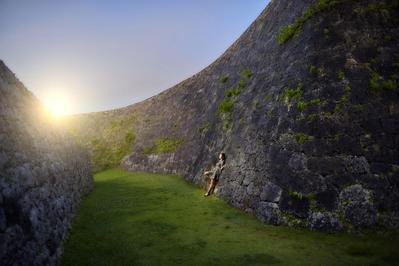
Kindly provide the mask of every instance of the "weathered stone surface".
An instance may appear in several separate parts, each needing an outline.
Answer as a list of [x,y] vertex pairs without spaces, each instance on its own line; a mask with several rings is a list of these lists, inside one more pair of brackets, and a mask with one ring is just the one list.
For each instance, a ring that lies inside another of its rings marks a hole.
[[357,184],[358,185],[353,185],[346,188],[339,194],[340,200],[340,208],[342,209],[344,217],[352,224],[357,227],[370,227],[375,225],[376,223],[377,214],[372,201],[372,196],[371,192],[363,188],[361,185]]
[[378,213],[378,217],[377,217],[379,225],[381,225],[390,229],[397,229],[399,226],[399,213],[393,213],[395,214],[389,213]]
[[256,212],[257,217],[264,222],[273,224],[277,224],[276,225],[281,223],[281,216],[278,204],[271,202],[260,202]]
[[45,116],[41,105],[35,97],[19,82],[11,71],[0,60],[0,208],[0,265],[57,265],[62,252],[62,242],[69,230],[75,210],[79,203],[82,196],[92,189],[92,180],[89,156],[85,149],[79,146],[68,136],[49,122]]
[[0,209],[0,231],[4,231],[6,229],[7,223],[6,217],[3,209]]
[[264,186],[260,195],[260,199],[263,201],[278,203],[280,201],[282,190],[280,187],[270,182],[267,182]]
[[339,219],[336,215],[330,213],[314,212],[309,215],[309,220],[308,218],[309,226],[312,230],[316,230],[331,231],[341,230],[343,227]]

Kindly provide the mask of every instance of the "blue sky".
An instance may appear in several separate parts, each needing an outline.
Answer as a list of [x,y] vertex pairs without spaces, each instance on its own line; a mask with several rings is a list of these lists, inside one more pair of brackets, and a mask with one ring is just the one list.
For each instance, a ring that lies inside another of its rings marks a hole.
[[73,0],[67,1],[25,0],[0,0],[0,57],[30,90],[44,101],[48,100],[50,95],[60,95],[68,101],[68,113],[76,113],[98,111],[122,107],[148,98],[191,76],[212,62],[231,45],[268,4],[268,0],[205,0],[191,1],[185,0],[144,1],[107,1]]

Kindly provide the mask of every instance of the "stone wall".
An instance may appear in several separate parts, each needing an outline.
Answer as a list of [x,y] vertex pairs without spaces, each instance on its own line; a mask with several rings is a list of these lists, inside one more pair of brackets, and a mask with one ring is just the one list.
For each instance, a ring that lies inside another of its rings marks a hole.
[[42,107],[36,98],[21,84],[10,70],[0,60],[0,265],[56,265],[62,253],[62,242],[69,231],[74,213],[83,195],[90,191],[93,185],[88,154],[67,135],[51,124],[44,114]]
[[[269,223],[304,227],[320,230],[359,230],[363,228],[399,228],[399,92],[398,1],[349,0],[337,1],[273,0],[236,42],[217,60],[199,73],[169,89],[140,103],[113,111],[85,115],[81,118],[92,121],[90,130],[101,136],[101,127],[109,127],[118,120],[136,134],[135,144],[130,154],[123,159],[122,167],[134,171],[149,171],[175,173],[196,184],[204,185],[202,173],[214,163],[221,149],[227,153],[227,164],[217,188],[217,194],[227,202]],[[177,140],[180,144],[173,150],[153,149],[159,140]],[[87,132],[86,123],[77,123],[75,129],[81,137]],[[278,37],[282,31],[292,36],[279,43]]]

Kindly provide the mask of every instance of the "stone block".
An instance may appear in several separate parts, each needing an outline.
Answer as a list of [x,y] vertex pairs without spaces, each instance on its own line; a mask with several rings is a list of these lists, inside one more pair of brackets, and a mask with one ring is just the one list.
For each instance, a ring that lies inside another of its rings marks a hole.
[[271,182],[267,182],[263,187],[260,196],[261,201],[264,201],[278,203],[280,200],[282,192],[282,189],[277,185]]
[[368,190],[364,188],[360,184],[356,184],[346,188],[342,190],[339,196],[339,206],[343,213],[345,220],[348,221],[356,227],[360,228],[367,227],[373,227],[376,223],[377,213],[372,201],[372,193]]
[[277,204],[276,203],[268,202],[260,202],[256,212],[257,217],[266,223],[276,224],[276,225],[281,223],[281,213],[279,208]]

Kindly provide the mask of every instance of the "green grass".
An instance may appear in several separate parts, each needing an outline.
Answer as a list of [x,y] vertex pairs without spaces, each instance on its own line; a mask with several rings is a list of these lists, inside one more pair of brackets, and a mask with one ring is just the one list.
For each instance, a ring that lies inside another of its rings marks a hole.
[[62,265],[270,265],[384,265],[396,263],[399,259],[398,252],[398,237],[369,234],[360,235],[330,234],[301,230],[278,226],[265,225],[251,216],[231,207],[215,197],[204,198],[202,190],[191,185],[178,176],[143,173],[131,173],[117,169],[111,169],[95,175],[95,190],[84,199],[75,219],[71,233],[66,242]]

